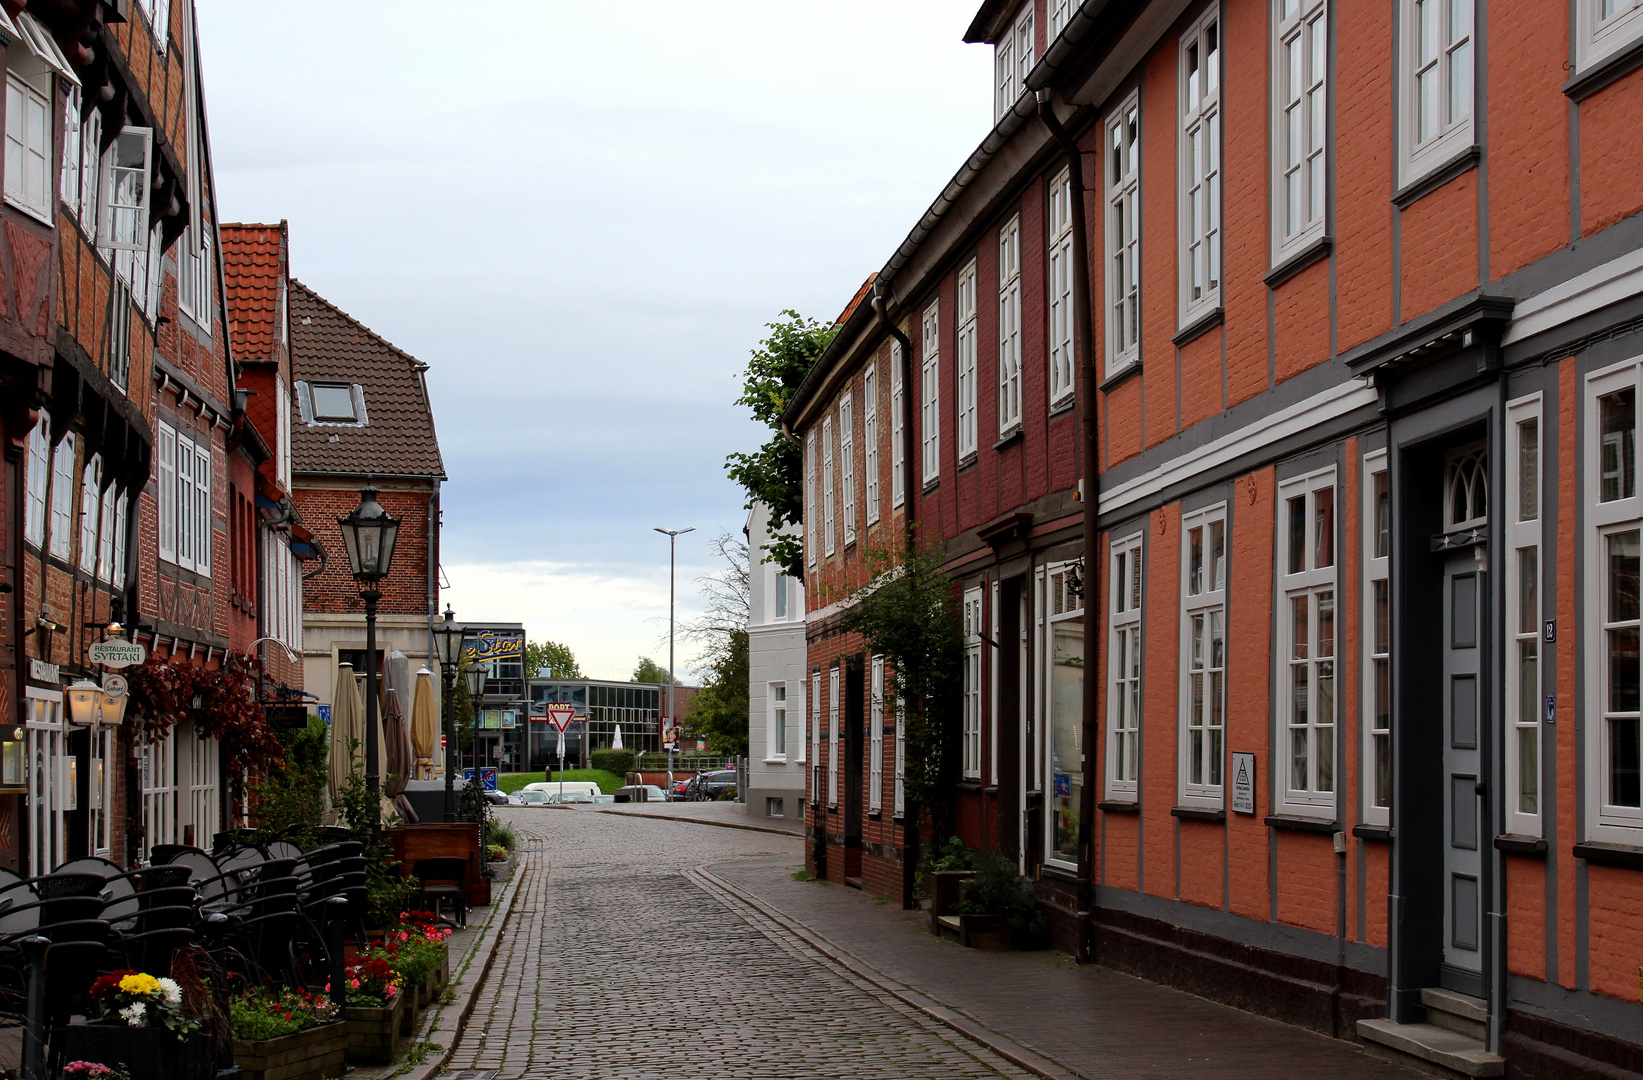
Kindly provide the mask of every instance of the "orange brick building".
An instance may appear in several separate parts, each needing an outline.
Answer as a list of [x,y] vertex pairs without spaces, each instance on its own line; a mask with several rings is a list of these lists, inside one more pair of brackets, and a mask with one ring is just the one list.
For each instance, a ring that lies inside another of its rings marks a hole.
[[786,415],[805,451],[811,862],[833,879],[912,900],[894,725],[877,692],[881,665],[839,627],[844,596],[866,582],[868,549],[896,546],[907,518],[944,552],[966,638],[956,808],[966,842],[1009,854],[1035,880],[1059,942],[1082,956],[1384,1049],[1454,1044],[1429,1061],[1525,1076],[1624,1075],[1643,1070],[1642,935],[1643,795],[1639,590],[1642,517],[1635,448],[1643,364],[1643,146],[1629,122],[1643,105],[1643,11],[1628,4],[1548,4],[1502,12],[1468,0],[1355,5],[1306,0],[1140,3],[988,0],[967,35],[995,48],[995,124],[856,304]]

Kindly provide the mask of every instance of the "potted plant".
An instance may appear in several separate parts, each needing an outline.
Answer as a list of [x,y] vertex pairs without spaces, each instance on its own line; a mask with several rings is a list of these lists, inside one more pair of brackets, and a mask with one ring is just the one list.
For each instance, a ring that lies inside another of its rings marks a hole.
[[200,1032],[204,1022],[185,1007],[183,990],[175,980],[124,969],[96,979],[87,992],[98,1019],[69,1025],[59,1031],[63,1055],[85,1065],[100,1065],[135,1076],[162,1076],[172,1080],[211,1080],[215,1072],[210,1039]]
[[929,898],[930,933],[939,935],[944,927],[957,931],[956,912],[962,898],[962,883],[973,875],[971,853],[960,838],[954,836],[925,862],[924,888]]
[[405,997],[400,979],[387,959],[376,949],[348,964],[346,970],[347,994],[348,1057],[351,1062],[386,1063],[392,1060],[398,1043]]
[[1035,888],[1031,882],[1019,876],[1013,862],[993,853],[980,853],[974,858],[975,874],[963,883],[963,899],[957,907],[960,942],[967,947],[987,949],[1034,949],[1044,947],[1048,934],[1047,920],[1038,908]]
[[299,989],[251,988],[230,1003],[229,1011],[234,1044],[234,1058],[245,1080],[315,1080],[341,1076],[347,1069],[348,1029],[337,1016],[336,1006],[327,998]]

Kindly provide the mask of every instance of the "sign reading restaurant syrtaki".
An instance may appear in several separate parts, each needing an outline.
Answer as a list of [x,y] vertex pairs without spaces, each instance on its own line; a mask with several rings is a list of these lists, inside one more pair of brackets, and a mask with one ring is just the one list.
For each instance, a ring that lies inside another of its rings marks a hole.
[[144,646],[121,639],[114,639],[106,641],[94,643],[88,648],[88,661],[93,664],[98,664],[115,669],[142,664],[146,659],[146,650]]

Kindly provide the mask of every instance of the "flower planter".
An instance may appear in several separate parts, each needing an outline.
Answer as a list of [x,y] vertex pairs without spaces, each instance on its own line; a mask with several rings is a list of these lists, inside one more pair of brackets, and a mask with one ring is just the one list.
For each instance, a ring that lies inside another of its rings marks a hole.
[[482,874],[474,877],[470,883],[469,907],[484,906],[491,904],[492,880]]
[[931,933],[940,935],[940,919],[951,914],[962,898],[962,883],[974,874],[970,871],[933,871],[925,874],[925,886],[932,898],[928,909]]
[[272,1039],[254,1041],[234,1039],[234,1062],[242,1071],[244,1080],[320,1080],[341,1076],[346,1072],[349,1041],[348,1025],[334,1021],[292,1034]]
[[405,997],[403,993],[397,995],[391,1005],[381,1008],[348,1007],[346,1024],[348,1040],[347,1057],[351,1063],[387,1063],[392,1061],[399,1041]]
[[61,1045],[63,1061],[80,1060],[125,1068],[132,1078],[163,1077],[167,1080],[212,1080],[216,1071],[210,1038],[200,1031],[181,1037],[162,1027],[132,1027],[123,1022],[94,1021],[67,1025],[53,1035],[54,1050]]
[[961,944],[965,947],[986,950],[1008,950],[1012,948],[1010,932],[1006,918],[1000,915],[967,915],[959,915],[960,931],[959,936]]

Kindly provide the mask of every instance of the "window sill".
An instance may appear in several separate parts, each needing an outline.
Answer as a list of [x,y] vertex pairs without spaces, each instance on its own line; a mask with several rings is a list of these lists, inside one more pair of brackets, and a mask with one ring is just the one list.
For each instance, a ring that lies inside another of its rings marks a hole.
[[1197,807],[1186,807],[1178,806],[1171,809],[1171,815],[1181,820],[1220,823],[1224,823],[1226,819],[1226,813],[1224,809],[1213,809]]
[[766,765],[784,765],[788,763],[786,759],[781,757],[777,757],[775,758],[768,758],[762,759],[762,763]]
[[1018,424],[1006,433],[1002,434],[994,445],[995,452],[1007,447],[1024,441],[1024,427]]
[[1183,347],[1203,334],[1224,322],[1224,306],[1216,305],[1215,307],[1195,317],[1181,328],[1171,339],[1178,348]]
[[1643,37],[1633,43],[1576,74],[1561,86],[1563,93],[1576,102],[1580,102],[1643,65]]
[[969,470],[977,465],[979,461],[979,455],[978,451],[971,450],[966,456],[960,458],[957,467],[956,472],[961,473]]
[[55,224],[48,208],[41,208],[33,207],[8,195],[3,199],[7,205],[32,218],[50,230]]
[[1103,800],[1097,803],[1098,808],[1107,814],[1138,814],[1140,810],[1140,805],[1138,801]]
[[1321,259],[1327,257],[1332,249],[1333,239],[1327,235],[1322,235],[1276,265],[1263,276],[1263,282],[1271,288],[1276,288]]
[[1391,843],[1393,836],[1390,826],[1367,824],[1361,824],[1353,827],[1352,834],[1359,839],[1375,843]]
[[1509,833],[1496,836],[1493,842],[1495,848],[1505,854],[1545,861],[1547,855],[1548,845],[1545,839],[1526,835]]
[[1046,417],[1053,418],[1072,412],[1076,404],[1076,395],[1070,394],[1058,402],[1052,403]]
[[921,491],[921,495],[929,495],[940,487],[940,479],[938,477],[924,482]]
[[1138,358],[1110,373],[1096,388],[1103,393],[1111,393],[1128,380],[1142,371],[1142,361]]
[[982,780],[978,777],[969,777],[961,780],[955,785],[957,790],[967,792],[980,792],[983,787]]
[[1075,870],[1045,862],[1040,865],[1040,877],[1072,883],[1081,883],[1081,879]]
[[1457,177],[1477,166],[1481,156],[1480,148],[1475,144],[1468,147],[1397,190],[1391,197],[1391,202],[1402,210]]
[[1621,844],[1588,841],[1575,844],[1573,848],[1573,855],[1595,865],[1634,870],[1643,870],[1643,849]]
[[1265,825],[1282,830],[1301,832],[1323,835],[1331,835],[1340,830],[1333,819],[1310,818],[1288,815],[1269,815],[1264,820]]
[[869,820],[876,821],[881,821],[883,817],[882,810],[869,810],[866,815]]

